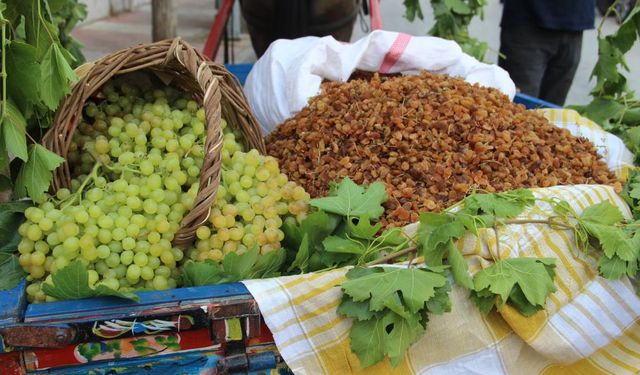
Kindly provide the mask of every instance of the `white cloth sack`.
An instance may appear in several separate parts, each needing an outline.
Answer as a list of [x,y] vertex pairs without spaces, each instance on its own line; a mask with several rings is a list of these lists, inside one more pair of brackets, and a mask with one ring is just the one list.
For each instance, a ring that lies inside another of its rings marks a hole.
[[248,75],[244,89],[250,105],[257,117],[264,135],[268,134],[278,125],[302,109],[308,102],[309,98],[320,93],[320,85],[323,80],[346,81],[355,70],[374,71],[389,73],[415,74],[424,69],[437,73],[443,73],[460,77],[471,83],[476,83],[501,90],[512,99],[515,94],[515,86],[506,71],[495,65],[484,64],[463,52],[457,43],[440,38],[424,36],[416,37],[401,33],[384,31],[375,31],[356,42],[351,44],[336,41],[333,37],[307,37],[291,40],[280,39],[272,43],[264,55],[257,61]]

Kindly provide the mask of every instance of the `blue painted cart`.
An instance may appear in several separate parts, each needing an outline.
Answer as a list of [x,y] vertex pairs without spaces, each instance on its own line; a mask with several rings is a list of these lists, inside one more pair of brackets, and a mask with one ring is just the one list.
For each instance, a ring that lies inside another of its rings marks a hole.
[[[151,292],[139,292],[140,302],[136,303],[114,298],[100,298],[27,305],[25,295],[26,284],[24,280],[13,290],[0,292],[0,375],[25,374],[138,374],[142,373],[191,374],[246,374],[289,373],[279,354],[268,329],[263,323],[254,300],[243,285],[239,283]],[[514,101],[523,104],[528,108],[553,107],[557,106],[526,95],[518,94]],[[248,64],[227,66],[243,84],[252,66]]]

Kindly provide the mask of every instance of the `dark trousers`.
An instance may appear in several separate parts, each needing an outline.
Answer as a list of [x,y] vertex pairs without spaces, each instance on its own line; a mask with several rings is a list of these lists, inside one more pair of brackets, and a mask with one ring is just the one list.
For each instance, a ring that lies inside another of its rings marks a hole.
[[582,43],[582,32],[549,30],[530,26],[519,26],[513,27],[501,28],[499,66],[507,70],[518,89],[524,93],[563,106],[567,95],[570,88],[580,60]]

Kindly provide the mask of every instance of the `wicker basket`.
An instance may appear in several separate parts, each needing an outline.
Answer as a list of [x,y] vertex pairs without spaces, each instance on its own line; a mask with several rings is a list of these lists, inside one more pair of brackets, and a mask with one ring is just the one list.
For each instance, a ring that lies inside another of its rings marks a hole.
[[[170,80],[172,84],[192,94],[195,99],[204,105],[207,129],[204,161],[201,172],[199,189],[192,210],[186,214],[172,243],[177,246],[185,246],[191,243],[195,237],[195,229],[208,219],[218,186],[220,177],[222,139],[221,118],[225,119],[230,126],[241,131],[246,146],[265,153],[265,148],[257,122],[247,103],[241,87],[236,78],[221,65],[208,60],[191,46],[180,39],[176,39],[136,46],[113,53],[92,63],[81,66],[77,71],[80,79],[59,107],[52,126],[42,139],[43,145],[66,159],[73,134],[81,118],[85,102],[97,93],[105,82],[115,76],[142,70],[153,72],[165,81]],[[71,176],[68,163],[66,162],[55,171],[52,186],[53,191],[70,185]]]

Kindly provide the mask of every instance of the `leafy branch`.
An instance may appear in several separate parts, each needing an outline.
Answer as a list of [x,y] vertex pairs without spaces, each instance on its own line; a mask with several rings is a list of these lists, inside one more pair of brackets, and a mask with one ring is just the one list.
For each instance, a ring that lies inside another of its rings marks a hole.
[[45,128],[50,125],[50,120],[61,99],[70,92],[70,87],[76,77],[70,65],[75,58],[65,49],[60,39],[60,29],[53,24],[58,11],[77,1],[73,0],[48,1],[44,0],[30,1],[8,0],[0,4],[0,21],[2,29],[2,100],[0,120],[0,171],[11,177],[4,180],[4,187],[9,188],[13,187],[17,198],[28,196],[34,199],[39,198],[49,186],[52,177],[51,173],[60,163],[60,157],[37,144]]
[[[480,60],[484,60],[486,52],[488,49],[488,44],[470,36],[468,28],[471,21],[475,16],[479,16],[483,19],[483,10],[487,3],[487,0],[431,0],[431,4],[434,14],[435,22],[428,34],[434,36],[456,41],[461,47],[463,51]],[[417,18],[423,21],[424,17],[419,0],[404,0],[405,12],[405,17],[412,22]]]
[[[590,103],[584,106],[571,106],[582,114],[599,124],[606,130],[622,137],[628,147],[636,156],[637,161],[640,155],[640,103],[628,85],[627,79],[623,72],[629,72],[629,67],[624,56],[633,46],[640,36],[640,2],[631,11],[615,33],[607,36],[603,35],[602,28],[606,15],[598,28],[598,58],[590,77],[596,79],[596,86],[590,93],[593,99]],[[607,14],[615,11],[615,3],[608,9]]]

